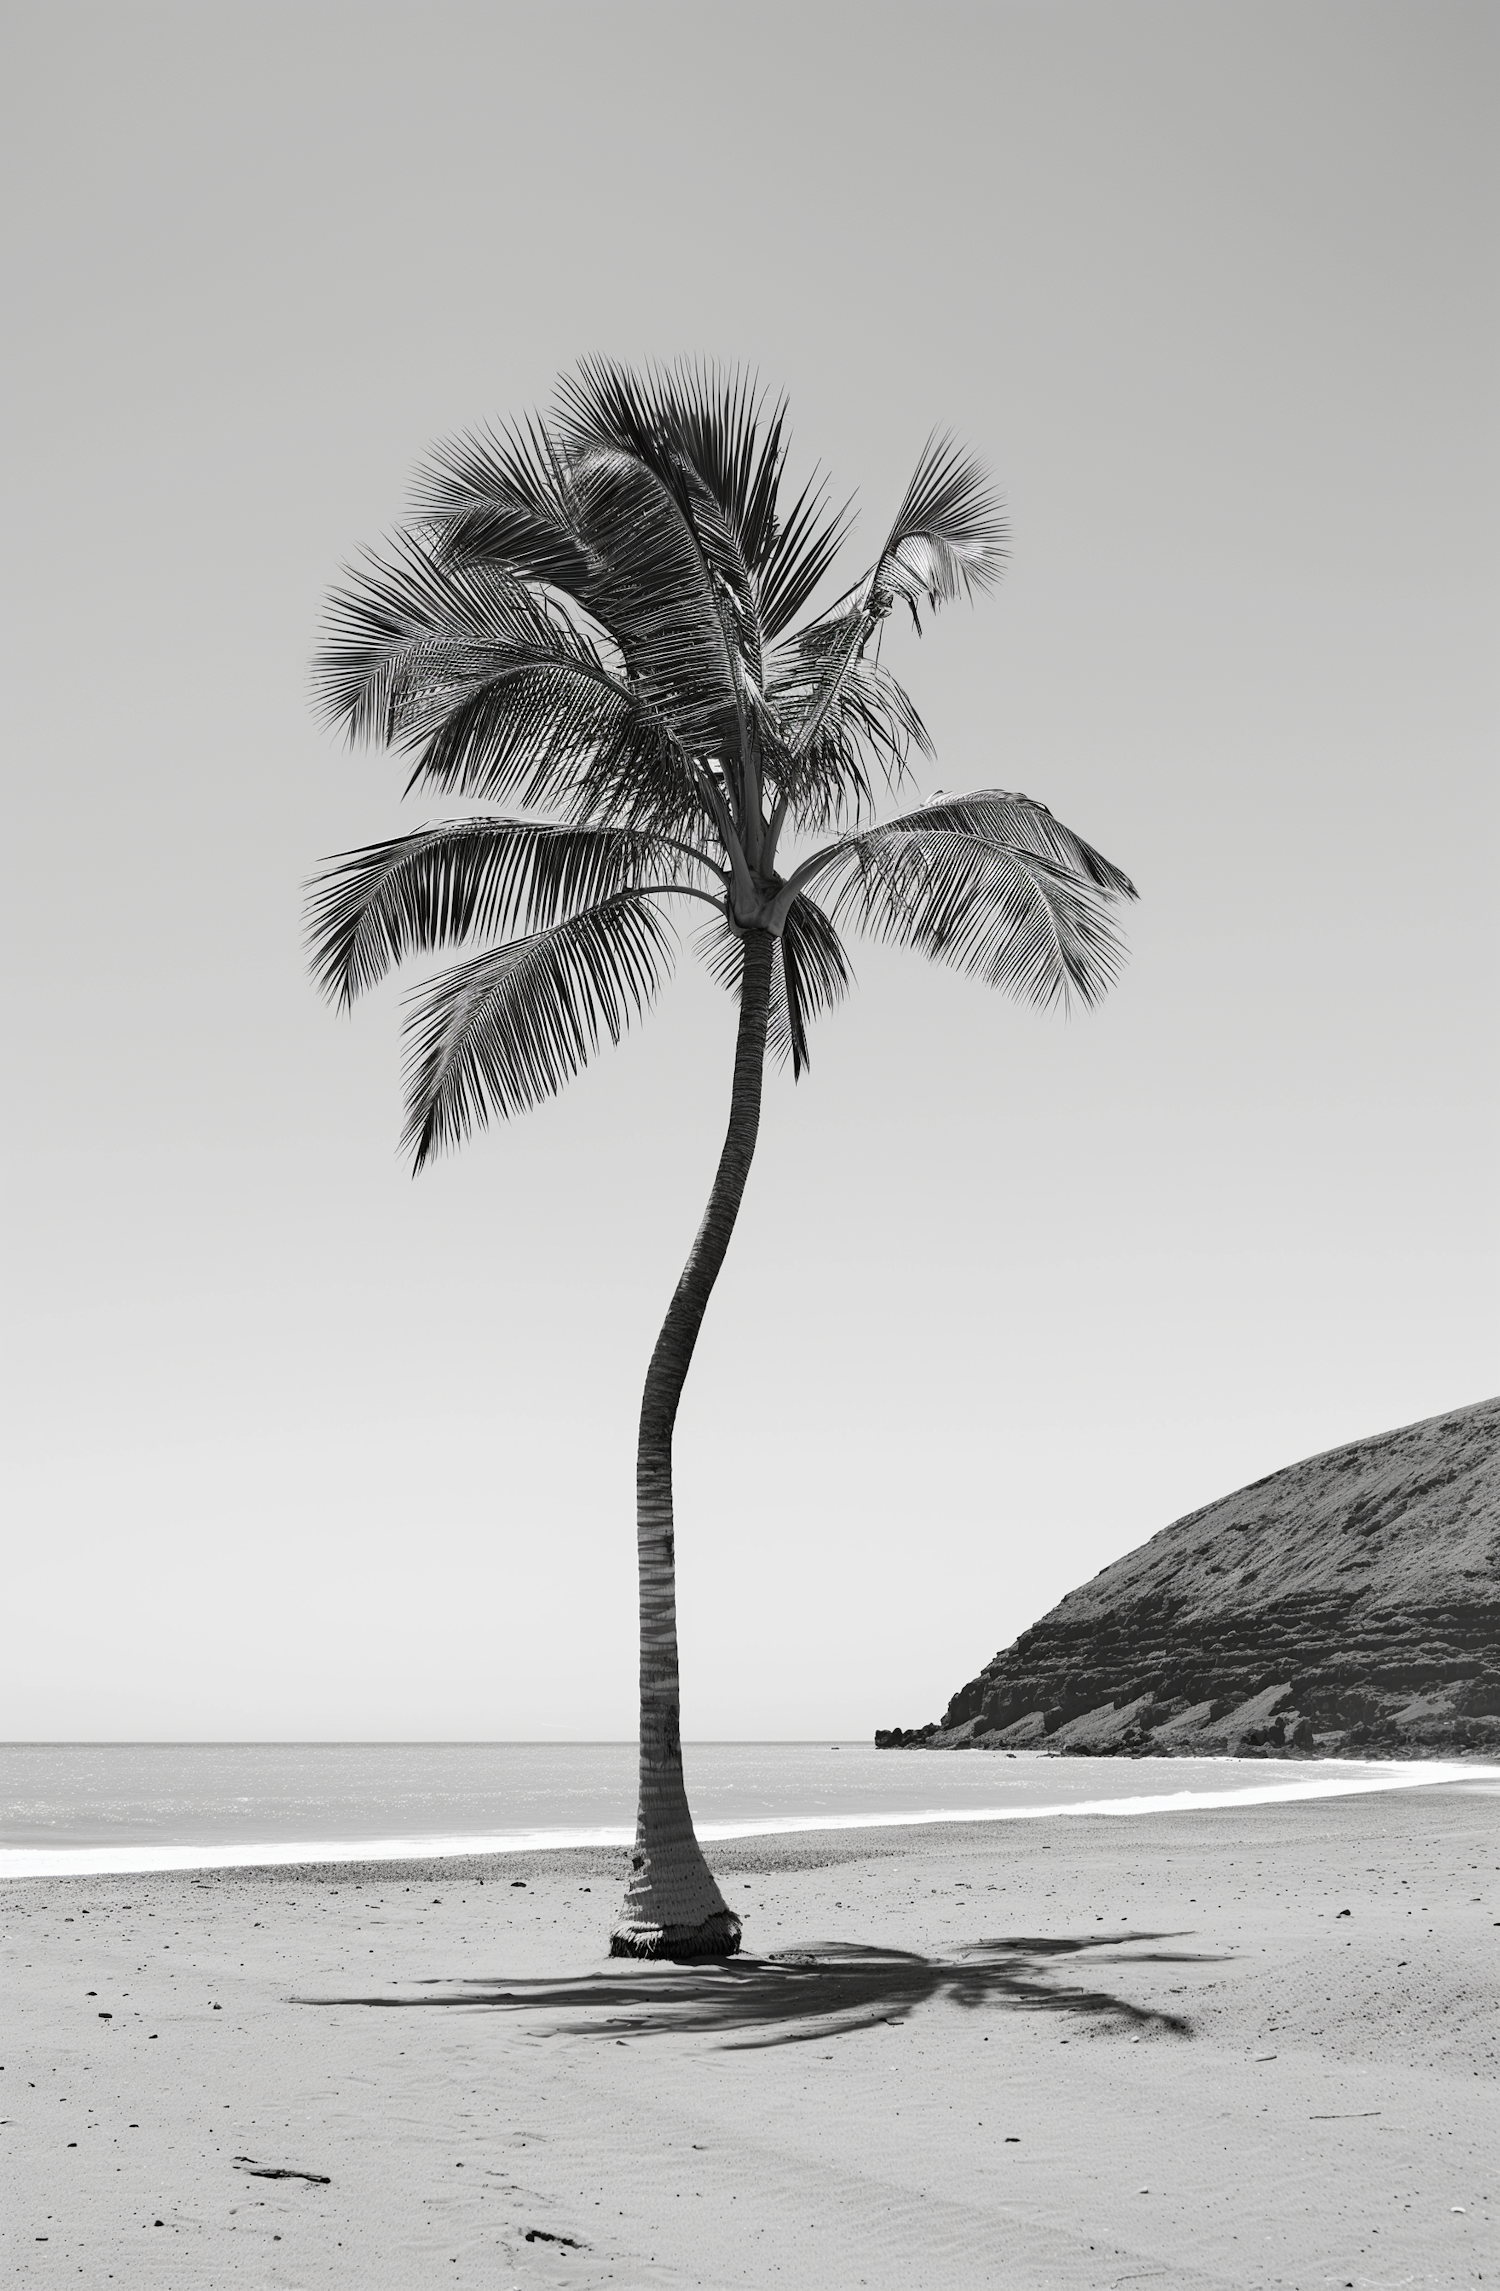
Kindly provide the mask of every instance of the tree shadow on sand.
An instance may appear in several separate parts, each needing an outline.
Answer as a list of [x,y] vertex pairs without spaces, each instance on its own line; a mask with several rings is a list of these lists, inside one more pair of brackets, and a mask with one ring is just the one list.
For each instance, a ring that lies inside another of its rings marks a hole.
[[971,2010],[988,2005],[1093,2016],[1115,2026],[1187,2034],[1189,2023],[1180,2015],[1131,2002],[1098,1986],[1058,1979],[1054,1969],[1092,1953],[1130,1949],[1121,1964],[1185,1965],[1218,1961],[1195,1953],[1142,1948],[1178,1935],[1132,1932],[1103,1939],[1023,1937],[981,1940],[944,1959],[841,1942],[718,1963],[633,1965],[566,1980],[468,1980],[425,1983],[403,1994],[301,1998],[302,2003],[404,2009],[443,2007],[498,2010],[543,2017],[546,2033],[618,2039],[676,2033],[720,2037],[728,2049],[749,2049],[836,2036],[904,2019],[919,2007],[943,2000]]

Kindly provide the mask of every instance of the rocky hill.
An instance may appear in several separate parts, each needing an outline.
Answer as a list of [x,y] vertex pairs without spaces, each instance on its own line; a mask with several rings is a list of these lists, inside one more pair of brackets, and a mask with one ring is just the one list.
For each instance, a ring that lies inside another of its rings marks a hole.
[[876,1732],[881,1747],[1035,1747],[1082,1754],[1317,1753],[1414,1754],[1483,1749],[1500,1754],[1500,1399],[1492,1399],[1324,1453],[1278,1472],[1177,1521],[1073,1592],[955,1694],[940,1722]]

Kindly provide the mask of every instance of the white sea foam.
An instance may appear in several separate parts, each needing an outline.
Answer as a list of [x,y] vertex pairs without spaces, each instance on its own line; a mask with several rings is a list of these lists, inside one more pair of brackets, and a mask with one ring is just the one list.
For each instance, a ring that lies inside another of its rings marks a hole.
[[[399,1837],[284,1839],[272,1842],[95,1845],[69,1848],[0,1847],[0,1880],[415,1861],[582,1848],[624,1848],[633,1841],[631,1826],[562,1826],[473,1834],[404,1835]],[[706,1842],[765,1836],[956,1823],[987,1823],[1083,1815],[1125,1817],[1280,1803],[1453,1784],[1490,1785],[1500,1782],[1500,1767],[1454,1762],[1427,1761],[1405,1764],[1372,1762],[1341,1776],[1004,1806],[982,1805],[780,1814],[698,1821],[698,1835]]]

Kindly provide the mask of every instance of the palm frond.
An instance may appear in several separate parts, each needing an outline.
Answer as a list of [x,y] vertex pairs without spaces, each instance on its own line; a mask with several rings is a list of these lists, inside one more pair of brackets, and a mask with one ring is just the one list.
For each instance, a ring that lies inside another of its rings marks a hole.
[[755,388],[747,376],[694,367],[656,367],[639,374],[610,358],[588,358],[558,385],[561,432],[572,454],[609,446],[639,461],[674,500],[702,546],[713,575],[731,591],[738,615],[746,617],[753,602],[754,559],[774,515],[780,464],[779,424],[773,420],[771,439],[760,441]]
[[406,535],[382,558],[371,558],[330,601],[327,638],[313,670],[325,713],[354,737],[370,736],[415,754],[408,789],[422,783],[476,799],[559,806],[576,818],[594,817],[604,804],[632,823],[676,831],[701,812],[691,772],[667,725],[630,685],[597,636],[535,594],[506,567],[448,561],[421,540]]
[[419,480],[418,501],[441,561],[458,567],[484,563],[557,590],[607,630],[622,652],[629,677],[690,747],[723,746],[735,720],[736,679],[722,608],[723,571],[705,557],[703,539],[688,508],[682,470],[670,453],[654,449],[648,420],[635,425],[603,396],[602,383],[615,375],[627,400],[636,384],[627,371],[596,362],[559,384],[559,424],[470,433],[441,448]]
[[937,799],[888,823],[891,828],[950,829],[997,844],[1013,845],[1080,877],[1095,888],[1120,900],[1135,900],[1139,895],[1130,877],[1052,813],[1047,805],[1022,793],[991,789]]
[[689,463],[721,517],[747,577],[757,620],[753,663],[758,676],[763,648],[790,624],[828,570],[847,531],[847,511],[828,509],[825,484],[815,474],[783,516],[779,496],[790,450],[785,397],[768,406],[744,372],[680,366],[666,371],[658,380],[655,394],[663,425]]
[[846,954],[831,918],[805,893],[791,901],[778,943],[771,1025],[768,1031],[768,1045],[779,1058],[791,1057],[794,1079],[799,1079],[809,1064],[807,1029],[815,1016],[844,998],[851,980]]
[[880,614],[898,597],[906,599],[920,628],[916,599],[925,596],[931,608],[990,587],[999,579],[1006,556],[1007,529],[1000,504],[982,467],[947,435],[931,438],[920,459],[871,578],[868,592],[871,611]]
[[760,680],[765,645],[780,634],[803,607],[832,563],[847,529],[847,514],[827,507],[826,487],[815,475],[784,515],[779,501],[789,450],[785,399],[768,406],[752,378],[739,370],[682,364],[637,375],[612,360],[589,360],[560,387],[560,403],[573,441],[586,447],[604,440],[638,457],[675,497],[734,613],[734,631],[754,679]]
[[1077,996],[1087,1006],[1099,1001],[1118,975],[1125,954],[1114,911],[1118,902],[1136,896],[1129,878],[1039,804],[1004,791],[984,791],[975,796],[934,804],[836,842],[798,867],[791,881],[832,888],[831,913],[891,942],[908,945],[985,982],[1044,1006]]
[[743,967],[743,937],[732,921],[726,907],[719,915],[704,925],[694,936],[693,951],[709,975],[720,986],[737,998],[740,991]]
[[763,641],[768,644],[782,635],[808,603],[835,560],[852,524],[848,504],[830,509],[823,482],[814,477],[791,506],[758,572],[759,607]]
[[798,756],[814,743],[875,630],[899,598],[905,599],[920,634],[919,598],[925,596],[932,610],[960,595],[991,586],[1000,576],[1006,553],[1006,528],[1000,505],[981,466],[945,435],[928,440],[877,562],[867,577],[814,624],[826,639],[822,668],[804,706],[791,747]]
[[412,1148],[417,1171],[438,1151],[455,1145],[493,1114],[508,1118],[555,1094],[582,1069],[605,1035],[617,1045],[629,1021],[652,1002],[670,971],[674,936],[648,898],[627,891],[442,974],[411,997],[406,1071],[408,1115],[402,1142]]
[[574,448],[572,481],[581,523],[598,558],[589,607],[620,647],[628,677],[686,750],[734,757],[744,693],[739,661],[740,634],[699,530],[671,489],[637,456],[606,442]]
[[494,937],[535,932],[618,893],[679,875],[686,889],[704,882],[704,866],[662,837],[619,827],[579,827],[482,816],[434,823],[417,832],[341,855],[310,886],[308,937],[315,979],[331,999],[344,1006],[378,982],[401,958],[482,934]]
[[416,507],[440,563],[455,566],[491,565],[565,595],[587,609],[595,570],[587,541],[578,529],[565,461],[543,423],[535,422],[466,432],[437,446],[416,480]]
[[702,805],[690,765],[663,720],[602,664],[586,660],[532,657],[497,664],[492,675],[456,697],[417,755],[407,791],[421,784],[482,801],[517,799],[530,809],[553,805],[578,822],[613,817],[626,824],[684,834],[701,819]]
[[314,698],[325,720],[351,738],[403,745],[430,725],[432,707],[442,708],[449,695],[491,672],[498,658],[561,655],[569,646],[569,633],[508,569],[493,567],[446,568],[412,535],[399,535],[384,556],[369,555],[330,596],[325,616],[325,636],[313,665]]
[[[814,831],[858,819],[872,801],[874,775],[894,789],[907,779],[911,753],[930,758],[933,745],[920,714],[902,684],[878,663],[849,650],[850,615],[835,620],[815,622],[776,648],[768,668],[766,700],[779,732],[779,745],[768,763],[768,774],[799,828]],[[803,739],[804,728],[813,711],[821,711],[811,739]]]
[[664,370],[640,376],[611,360],[590,359],[559,383],[557,435],[580,528],[598,556],[594,609],[617,638],[630,669],[692,747],[724,746],[743,710],[742,660],[758,683],[761,649],[751,569],[733,515],[697,467],[689,445],[695,415],[700,450],[717,430],[720,447],[732,455],[736,435],[753,426],[753,412],[743,389],[715,411],[708,391],[679,386]]

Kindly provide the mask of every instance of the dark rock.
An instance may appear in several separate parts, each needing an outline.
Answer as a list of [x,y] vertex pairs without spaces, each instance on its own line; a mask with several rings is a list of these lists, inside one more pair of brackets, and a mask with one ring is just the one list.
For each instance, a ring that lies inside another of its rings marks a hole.
[[1500,1400],[1491,1400],[1307,1459],[1178,1521],[1067,1597],[957,1691],[940,1722],[876,1734],[881,1746],[1044,1747],[1065,1752],[1092,1738],[1093,1753],[1181,1755],[1235,1749],[1245,1755],[1431,1754],[1500,1748]]
[[1064,1723],[1056,1729],[1050,1746],[1072,1755],[1096,1755],[1107,1754],[1124,1746],[1128,1736],[1138,1741],[1148,1732],[1155,1698],[1148,1693],[1122,1705],[1111,1702]]

